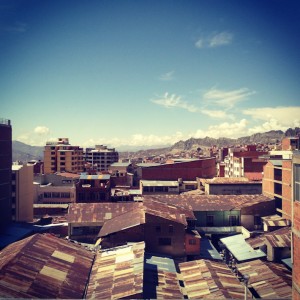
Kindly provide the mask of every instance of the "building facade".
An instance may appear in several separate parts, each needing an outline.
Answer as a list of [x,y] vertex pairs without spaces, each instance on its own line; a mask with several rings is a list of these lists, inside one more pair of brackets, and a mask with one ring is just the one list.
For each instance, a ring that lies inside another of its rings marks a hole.
[[269,197],[274,197],[276,201],[277,210],[281,213],[284,218],[291,220],[292,216],[291,209],[292,211],[292,189],[291,185],[292,175],[292,159],[279,159],[275,160],[271,159],[264,167],[263,188],[263,194]]
[[11,171],[12,161],[12,129],[10,120],[0,119],[0,229],[7,225],[11,222],[11,175],[12,169]]
[[96,145],[95,148],[86,148],[85,155],[85,161],[90,164],[91,164],[91,169],[95,170],[98,172],[108,171],[108,169],[113,163],[118,162],[119,158],[119,155],[117,151],[115,151],[115,148],[107,148],[107,146],[101,145]]
[[300,154],[299,152],[293,156],[293,181],[292,179],[293,186],[293,191],[292,214],[292,252],[293,274],[293,299],[298,300],[300,299],[300,250],[299,252],[300,246]]
[[19,222],[33,222],[33,202],[34,192],[33,185],[33,165],[12,165],[12,220]]
[[44,151],[44,173],[47,174],[61,172],[79,173],[83,172],[83,149],[78,146],[74,146],[70,145],[68,138],[60,138],[55,142],[47,142]]

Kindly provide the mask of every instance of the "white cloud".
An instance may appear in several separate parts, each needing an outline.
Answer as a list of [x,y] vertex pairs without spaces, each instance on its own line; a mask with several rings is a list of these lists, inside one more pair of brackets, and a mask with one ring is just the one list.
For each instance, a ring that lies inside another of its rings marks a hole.
[[197,40],[195,44],[195,47],[200,49],[203,48],[213,48],[228,45],[232,43],[234,37],[232,33],[227,31],[222,31],[224,32],[214,33],[208,37],[202,37]]
[[84,147],[93,147],[98,144],[110,145],[113,147],[128,146],[132,146],[136,147],[145,146],[150,147],[155,146],[159,146],[172,145],[187,136],[182,134],[184,133],[178,131],[172,135],[167,135],[161,136],[153,134],[145,135],[138,133],[132,135],[128,138],[124,139],[115,138],[109,139],[97,139],[99,140],[90,139],[86,141],[81,145]]
[[218,110],[210,110],[205,109],[201,110],[201,112],[202,113],[209,116],[213,118],[219,118],[217,119],[225,118],[223,119],[228,118],[232,120],[234,119],[234,116],[232,114],[228,114],[224,111]]
[[296,106],[284,107],[277,106],[279,107],[271,107],[255,108],[242,110],[245,115],[249,115],[254,119],[262,120],[264,121],[268,121],[272,119],[276,120],[282,124],[282,125],[289,126],[295,126],[293,127],[299,126],[300,120],[300,106]]
[[44,126],[37,126],[34,130],[34,132],[40,135],[44,135],[49,134],[50,131],[49,128],[48,128]]
[[151,100],[153,103],[169,108],[175,107],[180,108],[187,110],[191,112],[195,112],[199,111],[199,109],[193,105],[190,104],[185,101],[181,100],[181,97],[174,94],[170,95],[167,93],[165,93],[164,96],[157,99]]
[[160,76],[159,79],[163,81],[170,81],[174,80],[174,73],[175,73],[174,71],[170,71],[170,72],[165,73]]
[[225,107],[226,108],[231,108],[237,103],[244,100],[249,96],[255,94],[255,91],[251,91],[247,88],[241,88],[236,90],[228,91],[221,90],[213,88],[212,88],[203,95],[204,100],[206,100],[213,104]]
[[248,121],[245,119],[243,119],[238,122],[232,123],[225,122],[218,125],[215,125],[209,126],[207,130],[200,129],[193,133],[192,136],[196,138],[203,138],[207,136],[209,137],[216,138],[222,137],[235,138],[245,135],[247,131],[247,127]]
[[231,43],[233,39],[233,34],[229,32],[220,32],[222,33],[218,33],[212,36],[209,42],[209,47],[216,47],[231,44]]

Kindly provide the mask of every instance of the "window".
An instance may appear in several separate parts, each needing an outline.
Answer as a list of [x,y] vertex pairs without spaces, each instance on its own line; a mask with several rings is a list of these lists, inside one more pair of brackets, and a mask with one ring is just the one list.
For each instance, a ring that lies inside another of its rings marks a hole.
[[60,192],[52,192],[52,198],[60,198]]
[[196,245],[197,244],[195,239],[189,239],[189,245]]
[[160,233],[161,231],[161,227],[159,225],[155,227],[155,229],[156,233]]
[[233,215],[229,216],[229,226],[237,226],[237,216],[231,216]]
[[62,192],[61,194],[61,198],[70,198],[71,196],[69,192]]
[[158,241],[159,245],[162,246],[170,246],[171,244],[171,238],[159,238]]
[[168,229],[169,233],[171,233],[172,234],[174,230],[173,225],[169,225],[169,231]]
[[294,200],[296,201],[300,201],[300,164],[294,164],[294,195]]
[[214,226],[214,216],[212,215],[207,215],[206,220],[207,226],[209,227]]
[[51,198],[51,192],[44,192],[44,198]]

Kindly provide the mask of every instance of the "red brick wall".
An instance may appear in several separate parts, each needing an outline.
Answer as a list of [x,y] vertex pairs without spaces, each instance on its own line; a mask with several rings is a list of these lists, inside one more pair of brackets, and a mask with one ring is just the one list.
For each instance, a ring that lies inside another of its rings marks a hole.
[[269,162],[264,166],[263,171],[264,171],[263,178],[263,194],[267,195],[272,194],[274,194],[274,183],[271,181],[269,180],[274,180],[274,169],[273,165]]
[[216,162],[215,157],[206,159],[188,162],[177,163],[171,164],[165,164],[160,166],[150,167],[146,167],[142,169],[142,179],[147,180],[178,180],[178,178],[182,178],[184,180],[196,180],[196,177],[207,178],[213,178],[216,174]]
[[292,205],[292,189],[291,185],[292,181],[292,164],[291,160],[287,161],[283,161],[282,164],[282,205],[283,217],[284,217],[290,220],[292,219],[291,213]]

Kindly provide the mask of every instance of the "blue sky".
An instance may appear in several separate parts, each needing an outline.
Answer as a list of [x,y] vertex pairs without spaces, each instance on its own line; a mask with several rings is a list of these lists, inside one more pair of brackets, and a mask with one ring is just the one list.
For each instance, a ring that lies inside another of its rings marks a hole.
[[71,144],[85,147],[103,143],[117,148],[124,145],[137,146],[163,146],[193,137],[238,137],[271,130],[285,130],[290,127],[300,126],[299,86],[300,62],[300,1],[277,0],[212,0],[166,1],[100,0],[78,1],[0,0],[0,117],[11,119],[13,128],[13,139],[33,145],[44,145],[46,141],[60,137],[69,137]]

